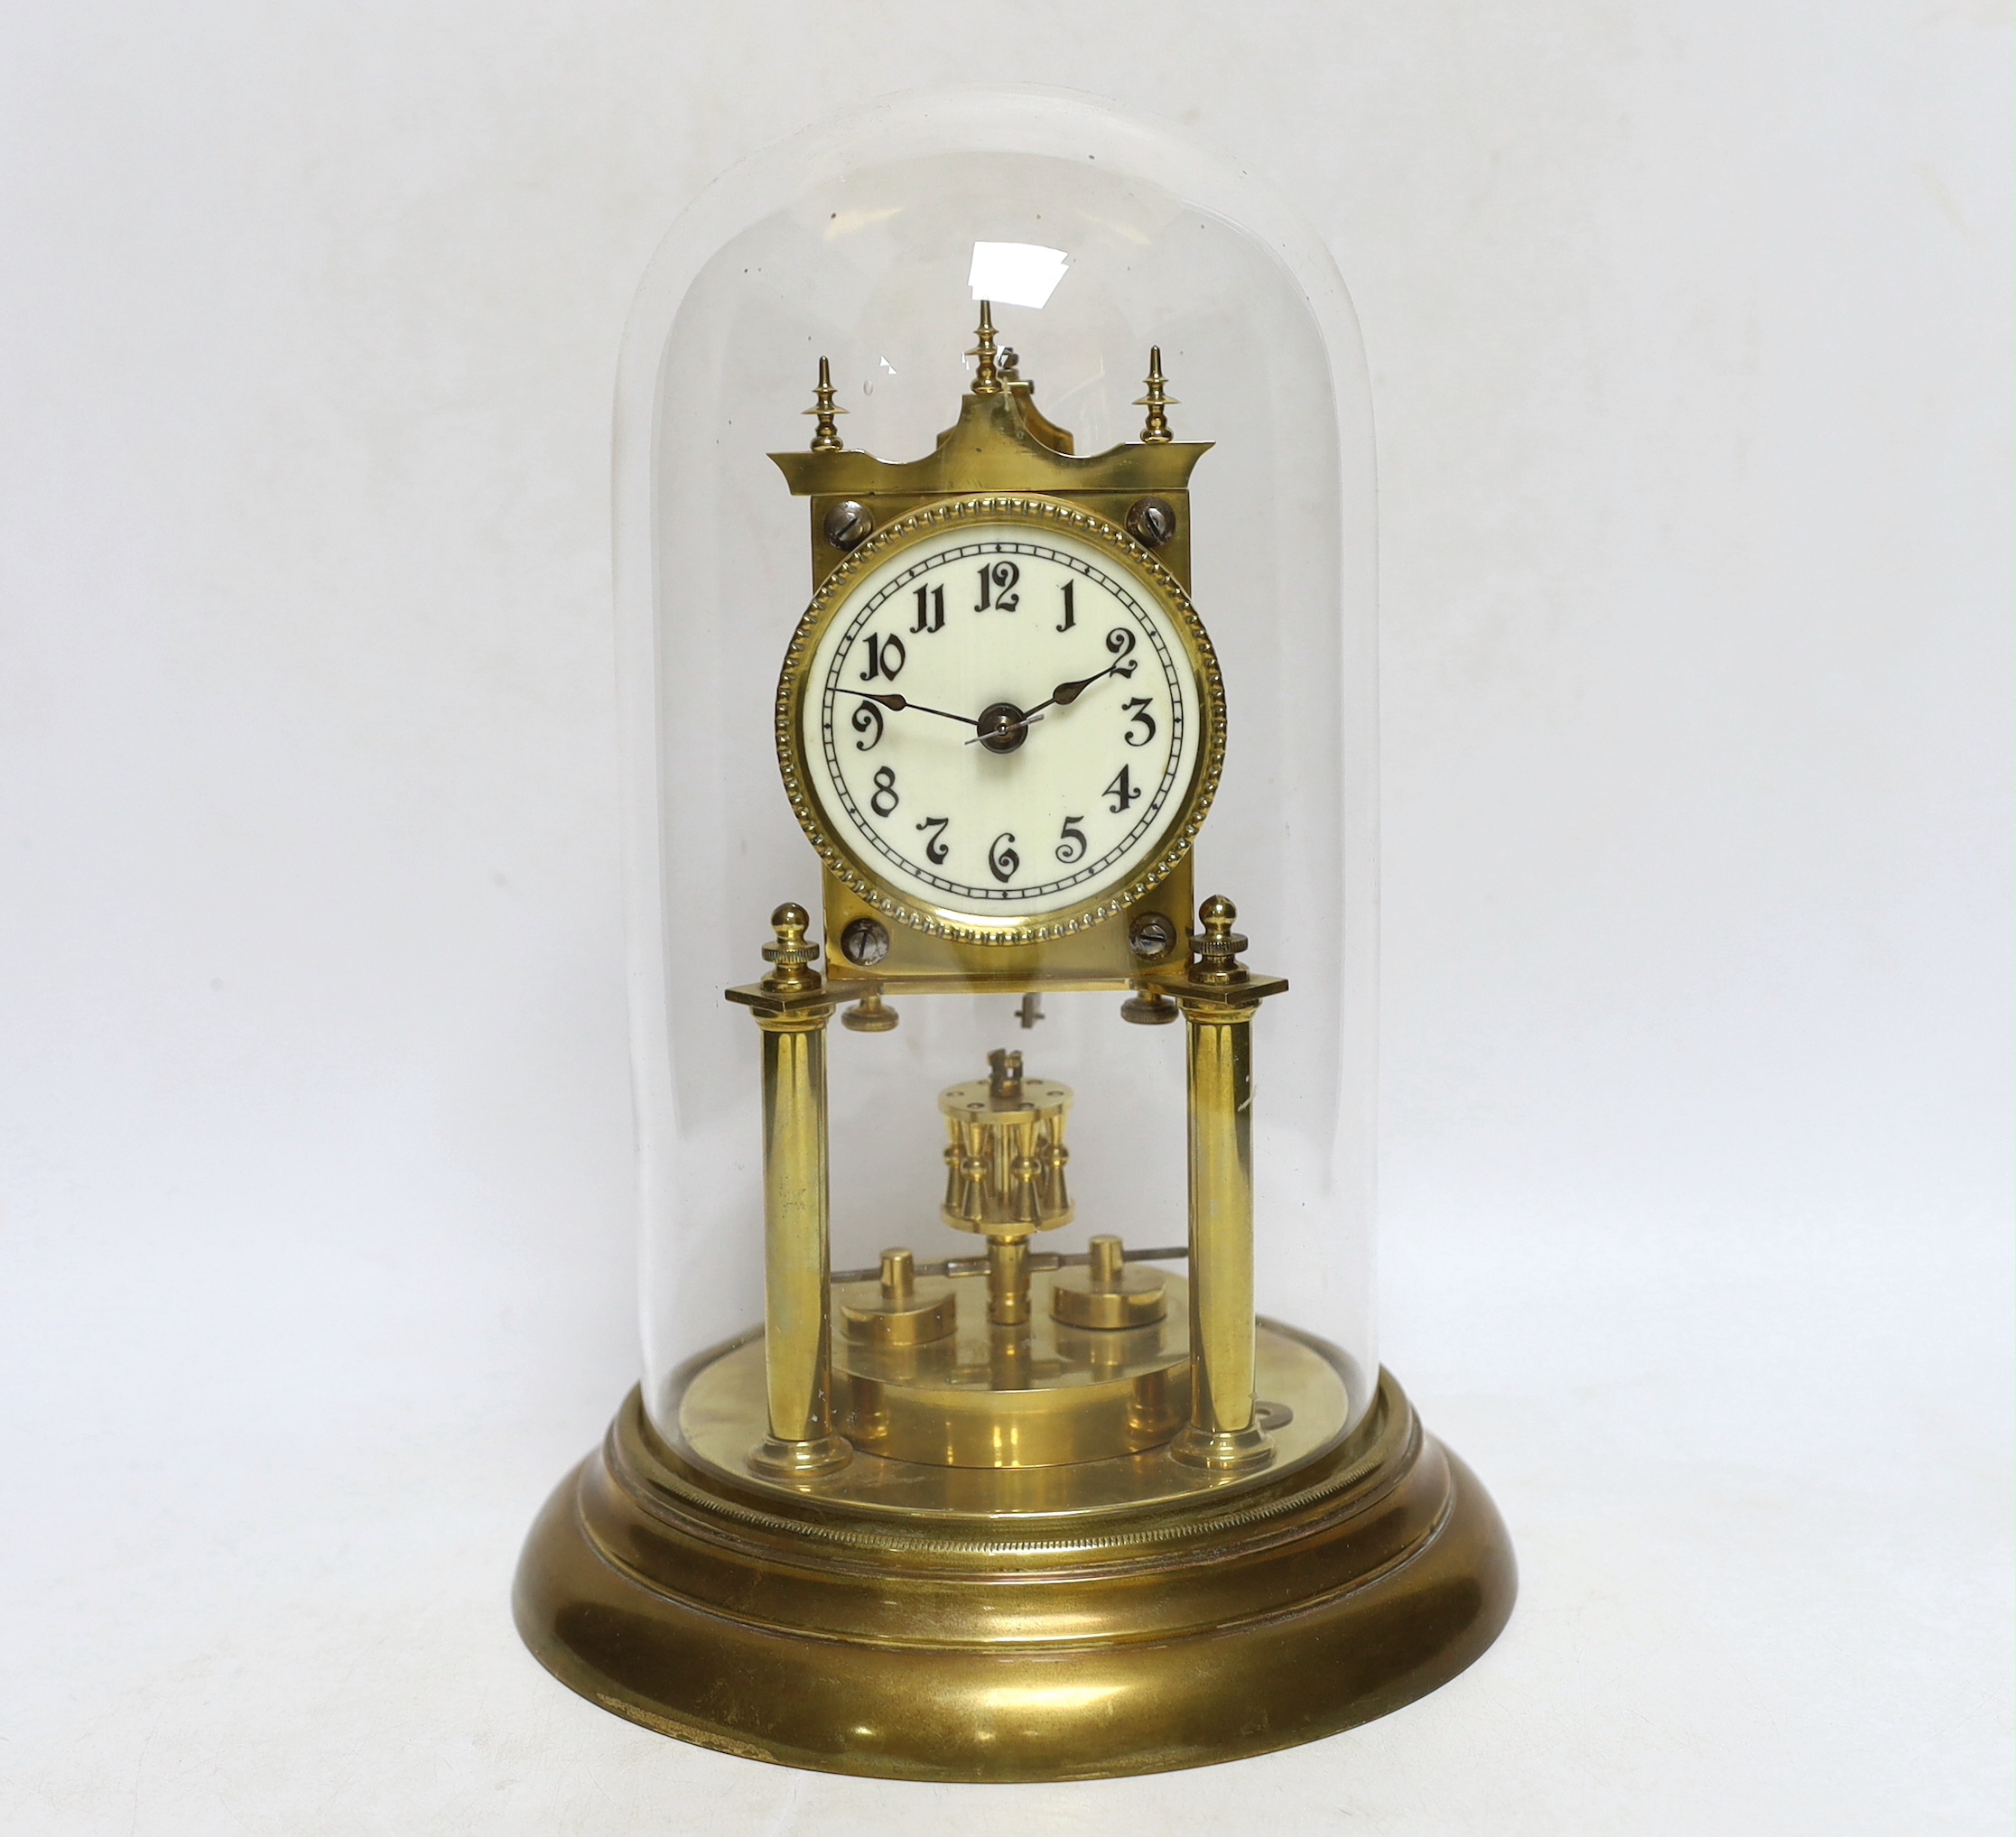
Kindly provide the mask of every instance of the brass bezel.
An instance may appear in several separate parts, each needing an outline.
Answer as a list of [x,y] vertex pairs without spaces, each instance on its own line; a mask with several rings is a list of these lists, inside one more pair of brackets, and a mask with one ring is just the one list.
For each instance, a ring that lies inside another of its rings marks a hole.
[[[1010,946],[1073,935],[1124,912],[1167,877],[1190,851],[1222,775],[1226,725],[1222,673],[1206,629],[1179,580],[1121,527],[1073,504],[1035,495],[987,494],[952,497],[914,510],[876,533],[836,567],[816,590],[786,649],[776,697],[776,739],[785,792],[804,832],[831,874],[869,906],[923,933],[966,943]],[[1199,683],[1199,748],[1164,844],[1149,865],[1120,884],[1074,905],[1007,924],[989,924],[950,909],[922,905],[895,889],[858,856],[827,819],[812,787],[799,721],[812,656],[859,580],[885,561],[962,520],[1046,525],[1104,549],[1157,599],[1175,627]]]

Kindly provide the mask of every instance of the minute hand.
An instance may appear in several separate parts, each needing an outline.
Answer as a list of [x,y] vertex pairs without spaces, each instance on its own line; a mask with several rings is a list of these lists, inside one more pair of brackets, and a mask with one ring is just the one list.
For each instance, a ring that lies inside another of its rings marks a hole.
[[914,710],[939,716],[969,726],[978,726],[977,719],[915,702],[899,694],[862,691],[839,686],[838,691],[857,696],[895,711]]

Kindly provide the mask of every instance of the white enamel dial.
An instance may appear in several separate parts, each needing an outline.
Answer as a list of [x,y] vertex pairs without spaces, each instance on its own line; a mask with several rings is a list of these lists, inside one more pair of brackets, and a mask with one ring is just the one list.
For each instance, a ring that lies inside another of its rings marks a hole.
[[808,785],[830,835],[867,873],[906,902],[997,926],[1062,912],[1123,886],[1154,864],[1190,805],[1206,710],[1198,671],[1176,614],[1119,549],[1045,524],[973,519],[901,547],[866,573],[833,610],[812,652],[798,706],[799,743]]

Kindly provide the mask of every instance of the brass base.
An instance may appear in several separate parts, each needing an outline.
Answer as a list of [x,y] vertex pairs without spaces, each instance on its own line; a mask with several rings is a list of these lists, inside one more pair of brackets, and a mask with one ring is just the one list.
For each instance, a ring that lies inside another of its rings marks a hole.
[[1286,1472],[1231,1480],[1200,1497],[1055,1521],[879,1513],[730,1480],[684,1459],[658,1439],[633,1391],[599,1449],[560,1485],[533,1528],[519,1563],[514,1610],[533,1654],[566,1684],[615,1713],[676,1738],[751,1758],[837,1773],[933,1781],[1030,1781],[1115,1777],[1207,1764],[1300,1744],[1386,1713],[1435,1689],[1476,1659],[1506,1623],[1517,1589],[1514,1559],[1501,1519],[1476,1478],[1423,1430],[1399,1387],[1385,1374],[1368,1418],[1335,1448]]

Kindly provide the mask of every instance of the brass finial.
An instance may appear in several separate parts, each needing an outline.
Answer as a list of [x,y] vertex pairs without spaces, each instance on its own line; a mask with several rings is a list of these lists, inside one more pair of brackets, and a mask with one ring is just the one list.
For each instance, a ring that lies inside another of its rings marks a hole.
[[835,389],[831,380],[829,359],[822,355],[819,359],[818,381],[815,390],[815,405],[803,413],[818,417],[810,450],[816,451],[841,450],[844,443],[836,431],[835,417],[849,411],[835,405]]
[[1149,375],[1146,379],[1147,394],[1135,404],[1148,409],[1142,437],[1143,443],[1171,443],[1174,438],[1165,411],[1167,406],[1181,404],[1166,395],[1159,346],[1151,347]]
[[984,300],[980,302],[980,311],[976,347],[967,353],[979,360],[971,394],[984,395],[1000,393],[1003,385],[997,367],[996,336],[991,319],[991,302]]
[[1231,930],[1238,914],[1234,904],[1222,895],[1212,895],[1202,904],[1198,914],[1203,928],[1202,934],[1192,934],[1191,942],[1195,954],[1194,980],[1200,983],[1224,986],[1245,982],[1250,975],[1238,954],[1247,947],[1248,939]]
[[810,967],[819,954],[820,945],[807,941],[806,932],[812,920],[804,906],[788,902],[776,907],[771,918],[776,942],[763,948],[762,956],[774,966],[762,983],[765,989],[776,993],[798,993],[821,988],[820,972]]

